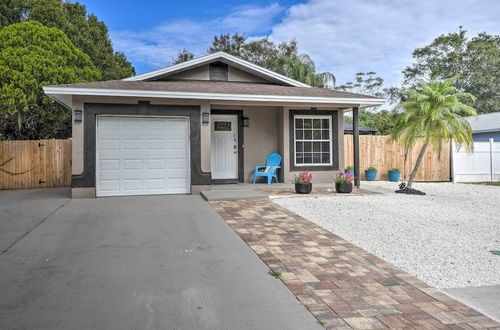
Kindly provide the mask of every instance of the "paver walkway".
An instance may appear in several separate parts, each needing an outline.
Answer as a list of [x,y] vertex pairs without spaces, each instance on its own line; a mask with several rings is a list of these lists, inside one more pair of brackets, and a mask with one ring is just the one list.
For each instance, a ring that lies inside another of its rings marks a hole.
[[382,328],[440,329],[444,328],[463,329],[500,329],[499,324],[471,308],[449,297],[437,289],[433,288],[411,275],[295,214],[278,206],[269,200],[216,201],[210,202],[214,208],[268,266],[272,270],[281,273],[281,280],[326,328],[336,329],[347,328],[367,329]]

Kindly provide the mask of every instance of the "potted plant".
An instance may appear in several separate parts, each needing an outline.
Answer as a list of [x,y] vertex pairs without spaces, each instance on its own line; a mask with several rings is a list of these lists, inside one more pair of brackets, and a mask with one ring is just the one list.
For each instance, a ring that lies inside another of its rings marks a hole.
[[393,182],[397,182],[399,181],[400,173],[399,169],[395,168],[392,168],[388,170],[388,173],[389,181]]
[[300,172],[294,176],[295,189],[296,193],[303,194],[309,194],[312,190],[312,174],[306,170],[301,172]]
[[345,167],[344,172],[347,173],[345,174],[350,173],[351,177],[354,177],[354,167],[352,166],[349,166]]
[[353,183],[352,183],[354,176],[353,176],[348,172],[342,173],[344,172],[340,171],[336,174],[335,179],[335,189],[337,193],[351,193],[353,188]]
[[377,168],[373,167],[370,167],[365,170],[366,181],[376,181],[377,177]]

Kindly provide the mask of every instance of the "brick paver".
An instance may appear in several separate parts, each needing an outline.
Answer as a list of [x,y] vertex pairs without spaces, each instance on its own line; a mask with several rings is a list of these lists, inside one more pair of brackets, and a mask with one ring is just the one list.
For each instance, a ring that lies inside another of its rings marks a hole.
[[222,217],[272,270],[281,273],[281,280],[326,328],[337,329],[419,328],[424,329],[500,329],[500,325],[471,308],[453,299],[409,274],[301,217],[275,204],[269,200],[240,200],[238,201],[215,201],[210,203]]

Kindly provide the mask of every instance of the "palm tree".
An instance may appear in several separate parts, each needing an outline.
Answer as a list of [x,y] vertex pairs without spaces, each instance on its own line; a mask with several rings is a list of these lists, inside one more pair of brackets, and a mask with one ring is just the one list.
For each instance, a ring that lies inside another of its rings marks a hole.
[[315,64],[309,56],[305,54],[300,54],[299,56],[293,57],[288,58],[284,66],[285,75],[303,83],[307,84],[313,87],[330,88],[335,87],[336,80],[335,76],[331,73],[327,72],[322,72],[320,73],[316,72]]
[[390,135],[390,142],[398,141],[405,149],[405,159],[409,150],[422,138],[423,144],[409,178],[407,187],[411,188],[427,148],[431,144],[434,151],[440,155],[442,142],[454,139],[458,146],[464,145],[470,151],[473,146],[471,127],[468,122],[463,116],[477,116],[477,110],[461,102],[469,100],[474,101],[475,97],[468,93],[461,92],[452,85],[460,77],[457,75],[443,81],[439,81],[434,77],[428,83],[422,83],[415,89],[403,91],[403,100],[397,107],[399,113],[396,118],[395,125]]

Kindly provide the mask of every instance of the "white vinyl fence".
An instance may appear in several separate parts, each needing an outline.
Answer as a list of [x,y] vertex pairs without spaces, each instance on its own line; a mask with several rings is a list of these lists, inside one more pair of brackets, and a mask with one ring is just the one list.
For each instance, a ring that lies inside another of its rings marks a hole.
[[496,181],[500,181],[500,142],[495,142],[492,138],[487,142],[474,142],[474,148],[473,152],[467,152],[464,147],[457,150],[454,142],[452,142],[452,168],[453,182],[475,182]]

